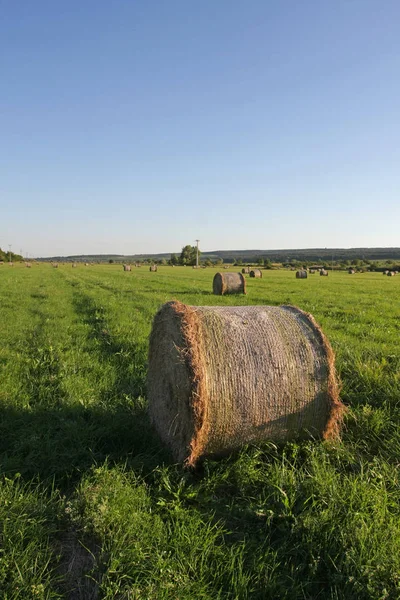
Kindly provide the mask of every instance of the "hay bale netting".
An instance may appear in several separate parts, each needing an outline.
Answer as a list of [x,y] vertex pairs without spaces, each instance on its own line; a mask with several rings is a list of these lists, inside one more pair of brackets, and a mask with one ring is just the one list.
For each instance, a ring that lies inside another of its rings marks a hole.
[[320,276],[328,276],[328,271],[327,271],[323,269],[321,269],[320,272]]
[[308,275],[306,270],[300,270],[296,272],[296,278],[307,278]]
[[169,447],[176,461],[185,461],[187,465],[194,465],[199,458],[208,455],[220,455],[236,449],[245,444],[269,440],[277,442],[313,437],[331,438],[337,436],[344,408],[339,399],[333,352],[327,340],[312,316],[295,307],[287,306],[194,307],[171,301],[164,305],[154,318],[149,348],[148,393],[150,417],[163,442]]
[[250,270],[250,277],[255,278],[262,278],[262,271],[259,269],[252,269],[254,270]]
[[124,264],[123,266],[123,270],[127,272],[130,272],[131,270],[131,265]]
[[157,270],[157,265],[151,265],[149,269],[149,271],[154,272],[158,271]]
[[239,294],[241,293],[246,294],[246,281],[244,277],[241,273],[237,273],[231,272],[223,273],[217,272],[213,279],[213,293],[216,295],[235,294]]

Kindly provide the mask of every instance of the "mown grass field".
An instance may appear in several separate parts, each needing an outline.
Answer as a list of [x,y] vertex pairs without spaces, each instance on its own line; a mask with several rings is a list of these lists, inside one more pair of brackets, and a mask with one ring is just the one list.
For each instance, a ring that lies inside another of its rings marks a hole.
[[[312,275],[306,280],[297,280],[291,271],[264,271],[262,280],[249,280],[246,297],[214,297],[210,291],[215,270],[161,267],[156,274],[143,267],[124,274],[121,266],[59,267],[44,264],[30,268],[0,266],[0,598],[5,600],[33,598],[117,599],[383,599],[400,598],[400,309],[400,277],[389,278],[377,273]],[[207,460],[193,473],[174,464],[151,430],[146,413],[146,369],[148,337],[153,316],[161,304],[173,298],[191,304],[294,304],[313,314],[324,329],[336,353],[344,403],[349,407],[340,444],[313,441],[279,447],[268,442],[220,460]]]

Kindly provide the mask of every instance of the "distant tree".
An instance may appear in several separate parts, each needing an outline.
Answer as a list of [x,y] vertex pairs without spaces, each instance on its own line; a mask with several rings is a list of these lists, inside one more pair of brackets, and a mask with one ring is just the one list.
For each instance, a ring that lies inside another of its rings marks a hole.
[[260,266],[262,266],[264,263],[264,259],[261,257],[257,260],[257,264]]
[[264,258],[264,265],[265,269],[270,269],[272,268],[272,264],[271,260],[266,258],[265,260]]
[[179,260],[176,254],[171,254],[171,256],[169,262],[170,265],[175,265],[179,264]]
[[[197,247],[189,245],[186,245],[182,250],[179,260],[179,264],[192,266],[196,265]],[[200,250],[199,249],[199,258],[201,254]]]
[[114,260],[113,259],[109,259],[108,263],[109,261],[109,265],[110,264],[114,263]]

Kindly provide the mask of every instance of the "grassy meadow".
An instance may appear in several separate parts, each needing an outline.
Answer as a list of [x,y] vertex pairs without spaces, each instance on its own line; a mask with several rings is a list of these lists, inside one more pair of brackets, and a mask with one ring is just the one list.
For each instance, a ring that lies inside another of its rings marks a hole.
[[[264,271],[262,280],[248,279],[247,296],[217,297],[211,294],[214,269],[160,267],[156,274],[143,267],[124,273],[121,265],[70,266],[35,265],[31,267],[0,265],[0,598],[7,600],[37,598],[157,600],[230,599],[400,599],[400,276],[384,277],[379,273],[313,275],[298,281],[292,271]],[[174,298],[193,305],[262,304],[294,304],[314,315],[333,346],[342,383],[342,401],[349,407],[341,442],[330,443],[313,441],[277,446],[271,443],[245,448],[236,455],[218,460],[209,458],[195,471],[186,471],[174,463],[151,430],[146,413],[146,370],[148,339],[153,316],[161,304]]]

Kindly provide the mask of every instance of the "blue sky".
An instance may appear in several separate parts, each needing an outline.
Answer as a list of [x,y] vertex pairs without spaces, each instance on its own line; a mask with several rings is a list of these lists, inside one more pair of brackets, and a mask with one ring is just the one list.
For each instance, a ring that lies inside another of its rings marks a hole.
[[0,246],[34,256],[104,253],[176,252],[199,237],[202,250],[261,248],[400,246],[400,1],[357,0],[228,0],[193,2],[186,0],[72,0],[68,2],[0,0],[0,202]]

